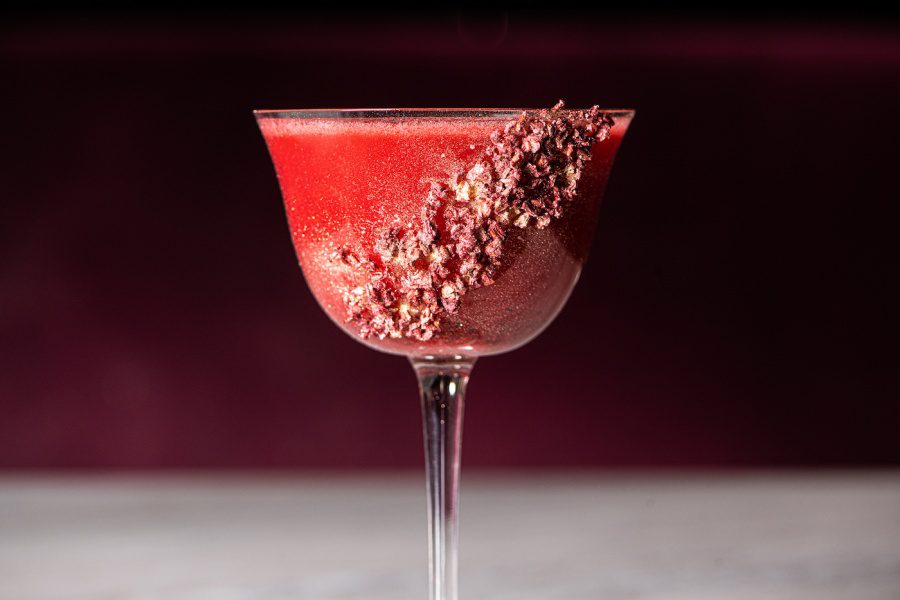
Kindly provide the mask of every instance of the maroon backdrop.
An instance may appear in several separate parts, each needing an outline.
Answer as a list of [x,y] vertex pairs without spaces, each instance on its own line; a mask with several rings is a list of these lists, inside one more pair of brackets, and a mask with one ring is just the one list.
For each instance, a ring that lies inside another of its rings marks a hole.
[[386,106],[547,106],[564,97],[570,105],[632,106],[639,111],[614,170],[591,259],[570,304],[546,333],[522,350],[479,362],[470,387],[464,457],[468,466],[899,464],[900,408],[896,371],[896,261],[900,84],[900,28],[874,22],[646,20],[591,16],[565,21],[511,15],[506,22],[436,14],[420,21],[311,19],[19,18],[0,24],[0,112],[3,116],[0,185],[0,467],[414,466],[420,463],[420,433],[413,375],[404,360],[369,351],[338,331],[316,307],[295,262],[272,168],[250,112],[254,108]]

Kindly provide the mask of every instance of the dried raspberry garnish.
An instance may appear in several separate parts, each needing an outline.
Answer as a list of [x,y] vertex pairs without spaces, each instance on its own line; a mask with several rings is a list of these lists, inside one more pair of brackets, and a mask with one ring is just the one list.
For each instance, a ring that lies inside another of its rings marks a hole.
[[410,338],[426,342],[440,332],[440,318],[446,314],[454,314],[468,291],[493,284],[503,255],[503,245],[512,227],[544,229],[561,216],[574,195],[585,163],[590,160],[592,144],[607,139],[614,121],[596,106],[584,111],[563,111],[562,100],[549,110],[527,111],[491,135],[486,151],[466,172],[433,184],[421,207],[418,222],[402,227],[392,226],[381,233],[372,248],[340,247],[332,259],[346,268],[352,282],[343,293],[348,322],[358,325],[361,337]]

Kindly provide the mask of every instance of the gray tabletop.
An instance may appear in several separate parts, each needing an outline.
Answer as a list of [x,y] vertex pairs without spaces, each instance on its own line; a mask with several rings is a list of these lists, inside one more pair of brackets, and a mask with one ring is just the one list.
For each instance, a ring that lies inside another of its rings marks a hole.
[[[589,599],[604,600],[779,600],[900,600],[900,472],[889,472],[620,475],[557,473],[519,475],[478,473],[464,474],[461,520],[461,600]],[[424,484],[418,475],[371,474],[358,476],[181,474],[176,476],[0,476],[0,600],[113,599],[268,600],[312,599],[423,600],[425,596]]]

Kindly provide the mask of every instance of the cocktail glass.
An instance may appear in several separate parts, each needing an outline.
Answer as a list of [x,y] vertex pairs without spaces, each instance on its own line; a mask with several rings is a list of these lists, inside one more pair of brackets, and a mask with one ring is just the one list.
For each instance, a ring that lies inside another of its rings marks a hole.
[[576,282],[588,252],[601,199],[614,157],[634,113],[628,110],[565,110],[561,103],[549,110],[509,109],[266,110],[254,111],[278,175],[295,250],[308,284],[325,313],[345,332],[376,350],[408,356],[418,377],[424,426],[428,511],[429,585],[431,600],[457,600],[458,489],[464,396],[469,375],[477,357],[514,350],[538,335],[563,307]]

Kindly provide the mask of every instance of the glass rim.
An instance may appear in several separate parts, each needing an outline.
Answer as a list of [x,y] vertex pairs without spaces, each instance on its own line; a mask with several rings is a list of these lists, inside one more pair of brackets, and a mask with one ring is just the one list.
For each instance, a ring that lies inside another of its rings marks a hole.
[[[266,109],[252,110],[256,119],[300,119],[323,118],[327,119],[378,118],[474,118],[508,118],[517,116],[523,112],[534,112],[542,109],[532,108],[354,108],[346,109],[325,108],[321,109]],[[614,118],[632,116],[636,112],[632,109],[608,109],[600,108],[600,112],[609,115]],[[582,110],[587,109],[564,108],[565,111]]]

